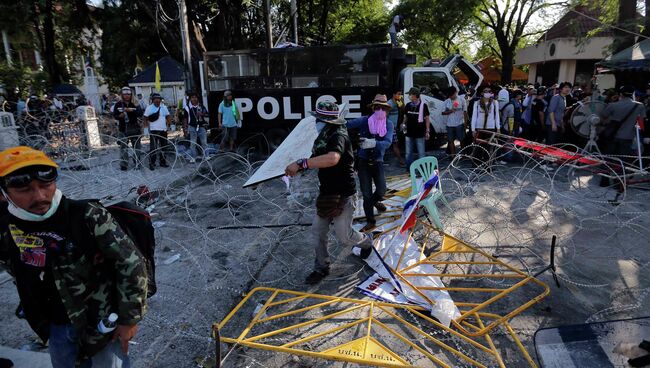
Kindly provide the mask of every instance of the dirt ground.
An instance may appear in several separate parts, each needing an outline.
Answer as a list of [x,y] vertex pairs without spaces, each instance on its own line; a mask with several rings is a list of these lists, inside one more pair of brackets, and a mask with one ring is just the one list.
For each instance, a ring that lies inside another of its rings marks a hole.
[[[160,195],[153,208],[158,246],[156,253],[158,293],[149,300],[148,311],[130,351],[133,367],[180,367],[213,366],[215,343],[209,336],[212,323],[221,321],[249,290],[261,286],[368,300],[355,286],[375,272],[331,238],[330,248],[333,263],[331,273],[320,285],[308,286],[302,282],[312,269],[314,255],[309,225],[314,214],[313,204],[317,191],[316,173],[311,172],[293,181],[289,192],[280,179],[265,183],[254,189],[242,189],[241,185],[260,163],[251,163],[242,157],[220,156],[187,173],[159,183]],[[649,275],[646,268],[650,261],[648,226],[650,222],[648,191],[630,188],[614,202],[616,189],[599,187],[599,179],[564,167],[548,172],[533,160],[494,166],[491,172],[474,169],[466,159],[441,158],[443,189],[453,210],[440,207],[442,221],[447,232],[480,248],[524,272],[533,274],[549,263],[550,237],[558,236],[556,258],[560,287],[556,286],[549,272],[538,277],[551,287],[550,295],[510,322],[534,358],[533,335],[538,328],[644,315],[648,308]],[[289,355],[221,344],[224,367],[352,367],[357,365]],[[12,281],[4,281],[0,285],[0,344],[18,349],[36,338],[25,322],[13,316],[18,300]],[[525,362],[502,331],[493,335],[509,367],[525,366]],[[385,343],[401,353],[413,354],[388,337]],[[391,160],[387,175],[403,174],[395,161]],[[434,366],[431,361],[419,360],[412,356],[419,366]],[[480,354],[466,347],[458,348],[479,359]],[[417,324],[418,318],[407,315],[407,320]],[[107,171],[98,169],[100,175],[110,175]],[[245,317],[236,327],[243,328]],[[277,321],[277,327],[288,321]]]

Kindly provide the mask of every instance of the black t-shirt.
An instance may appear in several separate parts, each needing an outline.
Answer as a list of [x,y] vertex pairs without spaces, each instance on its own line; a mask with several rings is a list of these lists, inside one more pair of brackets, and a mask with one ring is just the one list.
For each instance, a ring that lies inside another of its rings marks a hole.
[[[405,110],[406,124],[407,130],[405,136],[413,138],[421,138],[425,137],[426,129],[426,124],[424,121],[420,123],[418,121],[420,105],[419,104],[415,105],[412,101],[405,105]],[[423,117],[429,116],[429,111],[428,106],[424,104],[423,113]],[[423,100],[419,103],[424,103]]]
[[[141,109],[131,101],[128,103],[121,101],[119,101],[114,105],[113,110],[114,117],[118,120],[119,124],[119,131],[124,133],[136,131],[139,131],[140,128],[137,119],[142,113]],[[119,116],[121,113],[119,110],[124,108],[133,108],[136,110],[129,112],[127,112],[124,117],[120,118]]]
[[204,106],[200,105],[196,106],[188,105],[189,113],[188,125],[192,127],[208,125],[204,118],[208,115],[207,110]]
[[31,222],[21,220],[13,216],[9,217],[9,229],[14,243],[18,249],[19,259],[16,263],[16,282],[22,284],[22,290],[29,290],[21,295],[21,299],[26,297],[32,299],[28,302],[24,301],[23,305],[30,305],[39,306],[43,310],[35,311],[25,310],[25,313],[41,313],[52,323],[61,325],[70,323],[67,313],[55,284],[52,272],[52,259],[65,250],[66,236],[62,230],[67,228],[67,221],[62,204],[56,212],[50,219],[40,222]]
[[337,194],[345,196],[352,196],[356,191],[354,176],[354,156],[351,142],[347,134],[335,133],[328,139],[326,147],[326,152],[338,152],[341,156],[339,162],[333,167],[319,169],[318,176],[320,183],[320,194]]
[[545,100],[541,99],[534,99],[532,103],[531,113],[532,115],[532,120],[535,125],[541,126],[545,124],[544,119],[545,118],[540,118],[540,113],[541,111],[543,117],[544,111],[545,113],[546,105]]

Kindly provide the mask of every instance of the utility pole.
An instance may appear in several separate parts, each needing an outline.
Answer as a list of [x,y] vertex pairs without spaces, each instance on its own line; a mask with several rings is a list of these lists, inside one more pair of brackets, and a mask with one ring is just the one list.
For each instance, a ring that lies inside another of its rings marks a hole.
[[291,0],[291,5],[290,9],[292,17],[293,25],[293,42],[298,45],[298,23],[297,4],[297,0]]
[[179,9],[180,33],[181,31],[182,49],[184,62],[186,70],[185,75],[186,82],[186,86],[187,90],[192,90],[194,82],[193,78],[192,63],[190,44],[188,25],[187,16],[187,10],[185,0],[178,0]]
[[271,7],[270,0],[265,0],[266,25],[267,39],[266,45],[268,49],[273,47],[272,25],[271,20]]

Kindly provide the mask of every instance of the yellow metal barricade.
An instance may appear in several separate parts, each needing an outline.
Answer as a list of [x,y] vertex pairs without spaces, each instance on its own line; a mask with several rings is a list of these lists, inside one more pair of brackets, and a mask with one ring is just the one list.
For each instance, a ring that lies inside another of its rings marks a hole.
[[[487,334],[481,337],[468,337],[451,328],[446,327],[430,317],[426,311],[420,307],[410,306],[260,287],[252,290],[220,323],[212,327],[221,334],[221,341],[259,349],[382,367],[452,367],[460,365],[470,365],[480,367],[497,366],[502,367],[506,365],[491,336]],[[478,313],[474,313],[472,319],[466,322],[466,327],[472,329],[482,329],[500,316]],[[531,366],[535,364],[507,322],[502,322],[508,337],[513,340],[522,356]]]

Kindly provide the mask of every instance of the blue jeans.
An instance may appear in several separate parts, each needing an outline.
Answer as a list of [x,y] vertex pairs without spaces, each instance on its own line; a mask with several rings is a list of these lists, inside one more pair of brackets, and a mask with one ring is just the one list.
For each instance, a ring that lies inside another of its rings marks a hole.
[[199,156],[204,156],[205,152],[207,148],[207,132],[204,127],[200,127],[197,132],[197,127],[188,126],[189,133],[190,139],[190,153],[193,158],[197,158],[197,142],[197,136],[199,140],[199,144],[201,148]]
[[391,43],[391,44],[393,47],[397,47],[398,45],[397,37],[397,33],[391,32],[389,32]]
[[[374,164],[369,164],[368,160],[362,159],[360,157],[358,164],[358,171],[360,187],[363,197],[363,206],[367,223],[375,223],[374,212],[374,205],[382,200],[386,190],[386,185],[383,162],[375,161]],[[375,185],[375,191],[373,194],[372,187],[373,181]]]
[[[56,325],[52,324],[50,327],[49,348],[52,366],[54,368],[74,368],[76,359],[78,354],[78,338],[73,325]],[[81,363],[81,368],[89,368],[93,367],[100,368],[130,368],[130,362],[128,356],[122,353],[119,341],[115,341],[110,343],[102,350],[90,359]]]
[[406,164],[408,169],[413,161],[413,145],[416,144],[419,158],[425,157],[425,138],[415,138],[407,136],[405,140],[406,150]]

